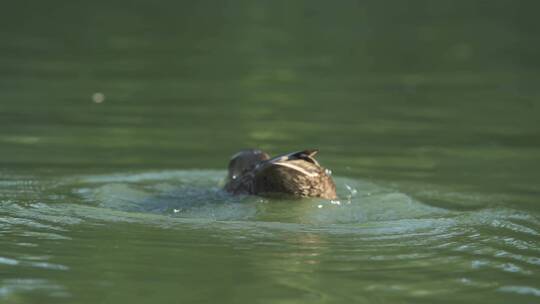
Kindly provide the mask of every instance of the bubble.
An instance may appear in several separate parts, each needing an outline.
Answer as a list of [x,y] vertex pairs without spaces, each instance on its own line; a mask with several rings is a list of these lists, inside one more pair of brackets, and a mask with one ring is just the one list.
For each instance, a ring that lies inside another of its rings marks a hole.
[[104,94],[100,92],[97,92],[92,95],[92,99],[94,103],[103,103],[105,100],[105,96]]

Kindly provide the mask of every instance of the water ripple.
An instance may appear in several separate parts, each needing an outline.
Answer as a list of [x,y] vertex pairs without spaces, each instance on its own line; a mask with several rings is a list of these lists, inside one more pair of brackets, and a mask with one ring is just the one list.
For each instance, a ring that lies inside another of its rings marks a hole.
[[[449,296],[449,290],[465,289],[470,290],[486,289],[537,297],[538,290],[530,284],[521,286],[518,281],[536,281],[540,263],[538,237],[539,232],[538,217],[527,212],[501,207],[459,211],[430,206],[404,193],[366,181],[337,178],[340,195],[346,197],[339,203],[319,199],[296,200],[274,200],[256,197],[233,197],[221,191],[219,185],[223,171],[168,171],[136,174],[121,174],[71,178],[45,190],[37,184],[32,187],[40,192],[29,196],[53,198],[58,200],[30,200],[2,199],[0,214],[0,228],[4,238],[0,243],[6,250],[0,258],[0,264],[17,273],[24,271],[59,271],[68,274],[81,262],[85,263],[89,257],[83,256],[64,260],[58,246],[67,247],[72,243],[77,247],[88,238],[99,247],[121,252],[118,243],[128,248],[116,261],[120,267],[133,263],[131,254],[156,248],[173,250],[175,259],[192,250],[198,255],[233,250],[233,257],[249,256],[246,264],[265,275],[279,274],[279,284],[295,290],[303,290],[299,283],[285,279],[320,272],[354,280],[363,274],[376,278],[361,286],[364,292],[398,293],[416,297]],[[21,281],[21,288],[3,280],[3,295],[43,288],[66,294],[64,288],[45,281]],[[109,234],[119,234],[122,241],[108,242]],[[157,231],[147,238],[146,231]],[[380,285],[375,279],[386,282]]]
[[530,295],[538,297],[540,297],[540,289],[534,287],[526,286],[503,286],[498,289],[499,291],[513,293],[524,295]]

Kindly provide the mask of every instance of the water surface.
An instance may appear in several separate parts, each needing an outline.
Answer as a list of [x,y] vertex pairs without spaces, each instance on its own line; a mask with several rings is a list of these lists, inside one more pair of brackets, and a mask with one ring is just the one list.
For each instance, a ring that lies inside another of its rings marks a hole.
[[[427,1],[343,1],[336,4],[322,1],[238,1],[233,4],[196,1],[150,3],[134,1],[80,3],[23,1],[7,5],[0,13],[0,303],[86,303],[211,302],[250,303],[417,303],[421,302],[536,303],[540,296],[540,212],[538,205],[540,190],[540,118],[538,3],[530,1],[455,1],[446,4]],[[279,200],[256,197],[233,197],[220,190],[229,156],[244,147],[258,147],[274,154],[315,147],[321,150],[319,161],[333,170],[341,200]]]

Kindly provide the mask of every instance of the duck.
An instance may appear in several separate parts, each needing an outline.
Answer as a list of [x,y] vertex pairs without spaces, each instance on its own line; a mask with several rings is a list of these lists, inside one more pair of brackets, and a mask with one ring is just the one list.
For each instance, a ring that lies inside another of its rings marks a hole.
[[337,199],[336,188],[330,171],[320,165],[314,157],[318,153],[318,149],[308,149],[280,155],[271,158],[269,154],[259,149],[247,149],[234,154],[230,160],[224,190],[234,195],[254,195],[272,197],[278,196],[307,197],[313,197],[333,200]]

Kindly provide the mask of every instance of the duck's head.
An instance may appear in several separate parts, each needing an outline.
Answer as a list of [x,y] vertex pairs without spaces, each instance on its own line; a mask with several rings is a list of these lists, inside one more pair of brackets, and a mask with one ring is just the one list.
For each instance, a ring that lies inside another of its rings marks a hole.
[[256,149],[246,149],[248,150],[243,150],[233,155],[229,163],[228,172],[228,180],[234,180],[249,171],[255,169],[256,165],[266,160],[270,159],[270,156],[266,153],[260,150]]

